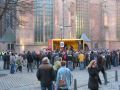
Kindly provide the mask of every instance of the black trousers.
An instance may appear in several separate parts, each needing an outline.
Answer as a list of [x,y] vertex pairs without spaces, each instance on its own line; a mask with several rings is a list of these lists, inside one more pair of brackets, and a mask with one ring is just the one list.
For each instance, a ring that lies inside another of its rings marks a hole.
[[97,89],[89,89],[92,90],[99,90]]
[[18,66],[16,70],[16,73],[18,69],[21,73],[22,71],[22,66]]
[[[104,83],[107,83],[107,76],[105,72],[105,70],[106,69],[102,68],[98,71],[101,72],[102,72],[104,79]],[[101,82],[100,78],[99,77],[99,82]]]

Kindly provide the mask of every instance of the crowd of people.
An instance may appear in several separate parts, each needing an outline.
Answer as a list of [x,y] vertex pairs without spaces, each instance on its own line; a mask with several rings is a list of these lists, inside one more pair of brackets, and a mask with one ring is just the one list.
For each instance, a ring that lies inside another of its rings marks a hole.
[[67,50],[56,50],[52,51],[47,49],[46,50],[42,50],[38,52],[32,51],[34,52],[28,51],[21,54],[20,52],[19,54],[11,52],[7,52],[1,53],[1,58],[3,59],[4,63],[3,67],[6,71],[7,70],[9,69],[11,74],[13,74],[19,70],[21,73],[23,67],[27,67],[27,70],[29,73],[30,69],[32,73],[36,67],[38,69],[36,74],[39,81],[41,81],[41,90],[46,90],[47,87],[48,89],[49,90],[53,90],[53,81],[57,82],[56,83],[56,86],[58,90],[70,90],[70,88],[72,81],[72,77],[73,79],[71,72],[72,71],[76,68],[79,67],[80,70],[83,70],[87,68],[89,74],[89,78],[88,87],[89,88],[92,90],[98,90],[99,86],[100,83],[100,85],[102,84],[101,80],[99,76],[99,72],[102,72],[104,79],[104,84],[110,83],[109,82],[107,79],[106,73],[105,70],[110,69],[111,69],[111,66],[116,67],[120,65],[120,50],[115,50],[111,51],[108,49],[101,49],[85,51],[81,50],[77,51],[75,51],[71,48]]

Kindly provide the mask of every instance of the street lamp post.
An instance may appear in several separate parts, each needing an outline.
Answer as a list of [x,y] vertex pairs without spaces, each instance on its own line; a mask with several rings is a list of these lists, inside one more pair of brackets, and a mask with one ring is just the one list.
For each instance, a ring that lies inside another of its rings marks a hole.
[[63,23],[62,27],[63,25],[62,30],[62,35],[63,33],[62,38],[64,38],[64,1],[66,0],[62,0],[62,6],[63,4],[62,9],[63,9],[62,12],[63,16],[63,20],[62,25]]
[[60,27],[61,33],[61,37],[60,48],[62,49],[64,46],[64,42],[62,42],[62,40],[64,37],[64,1],[66,0],[62,0],[62,17],[63,15],[62,20],[62,25]]
[[61,34],[61,40],[62,42],[63,34],[63,28],[64,27],[60,26]]
[[45,29],[46,23],[46,19],[45,12],[46,14],[45,9],[45,0],[43,2],[43,41],[45,44],[45,39],[46,39],[45,35],[46,29],[45,31],[46,27]]

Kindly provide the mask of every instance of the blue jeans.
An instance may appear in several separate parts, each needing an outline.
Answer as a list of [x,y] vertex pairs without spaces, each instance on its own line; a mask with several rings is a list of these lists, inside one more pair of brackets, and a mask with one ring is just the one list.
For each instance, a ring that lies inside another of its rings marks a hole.
[[50,85],[46,85],[41,83],[41,90],[47,90],[45,89],[49,90],[53,90],[53,83],[50,83]]
[[14,74],[15,70],[15,64],[11,64],[10,69],[10,73],[13,74]]
[[83,70],[84,68],[84,62],[80,62],[80,70]]
[[68,67],[72,72],[73,70],[73,62],[72,61],[68,61]]

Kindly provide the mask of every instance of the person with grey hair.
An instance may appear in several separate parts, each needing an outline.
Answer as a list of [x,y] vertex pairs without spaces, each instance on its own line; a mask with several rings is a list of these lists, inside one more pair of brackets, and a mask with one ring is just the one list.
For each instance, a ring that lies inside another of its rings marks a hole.
[[53,90],[53,82],[55,79],[55,73],[53,68],[49,61],[50,60],[46,57],[45,57],[42,59],[42,63],[39,67],[36,74],[37,78],[41,83],[41,90],[47,90],[45,89],[52,90]]
[[42,60],[42,64],[44,62],[48,62],[46,63],[50,64],[50,59],[49,61],[48,57],[44,57]]

